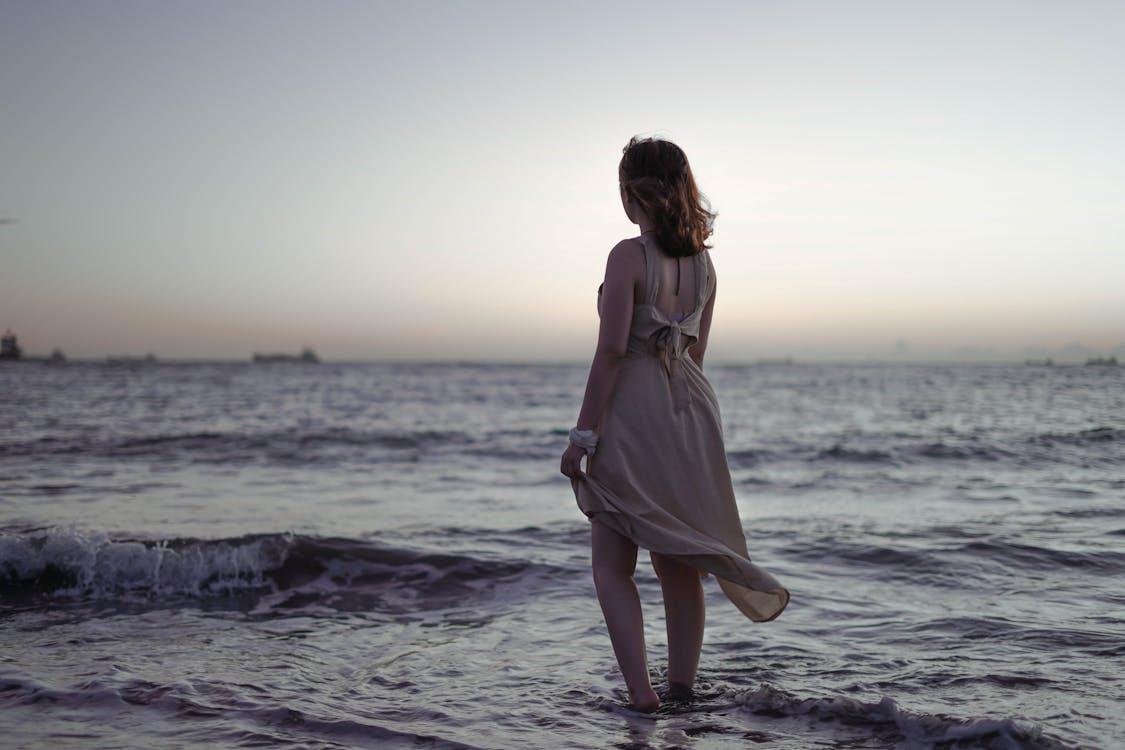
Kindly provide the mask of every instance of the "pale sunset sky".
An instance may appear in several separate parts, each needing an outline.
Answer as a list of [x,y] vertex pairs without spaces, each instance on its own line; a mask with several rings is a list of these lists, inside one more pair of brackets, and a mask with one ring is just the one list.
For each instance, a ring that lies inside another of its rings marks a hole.
[[160,358],[248,358],[252,351],[293,351],[311,345],[324,359],[586,360],[596,338],[595,294],[609,248],[635,231],[619,207],[616,169],[622,147],[633,134],[660,134],[682,145],[718,216],[713,243],[720,288],[709,359],[727,362],[786,356],[807,360],[1005,359],[1070,354],[1125,354],[1125,2],[867,2],[199,2],[0,0],[0,329],[11,327],[31,354],[62,348],[70,358],[153,352]]

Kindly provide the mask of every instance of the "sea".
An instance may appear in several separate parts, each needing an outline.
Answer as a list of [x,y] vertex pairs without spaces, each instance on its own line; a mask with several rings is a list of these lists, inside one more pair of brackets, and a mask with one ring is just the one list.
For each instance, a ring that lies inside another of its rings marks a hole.
[[[582,397],[586,368],[578,364],[371,363],[4,363],[0,370],[0,748],[692,748],[697,750],[847,748],[1122,748],[1125,737],[1125,366],[763,363],[707,366],[722,408],[727,452],[751,556],[792,591],[792,604],[774,623],[750,623],[706,580],[708,619],[696,696],[647,716],[631,712],[600,613],[589,570],[589,527],[558,464]],[[666,642],[658,581],[644,555],[637,571],[654,682],[664,680]]]

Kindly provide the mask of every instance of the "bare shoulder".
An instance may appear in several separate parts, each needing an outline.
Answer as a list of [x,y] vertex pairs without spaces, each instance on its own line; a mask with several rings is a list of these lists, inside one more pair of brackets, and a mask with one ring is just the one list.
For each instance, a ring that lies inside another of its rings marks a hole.
[[610,251],[607,262],[607,267],[629,275],[633,275],[638,272],[643,272],[644,266],[644,246],[639,238],[630,238],[619,241]]

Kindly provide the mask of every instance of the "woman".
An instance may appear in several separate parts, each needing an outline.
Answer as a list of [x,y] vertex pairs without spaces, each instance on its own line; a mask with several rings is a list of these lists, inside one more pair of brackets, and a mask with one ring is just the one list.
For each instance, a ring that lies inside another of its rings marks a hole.
[[624,150],[619,169],[620,193],[626,216],[640,228],[641,236],[619,242],[610,252],[598,302],[601,319],[598,342],[578,420],[561,461],[561,472],[571,478],[578,505],[592,521],[592,566],[597,593],[615,653],[635,709],[651,713],[661,702],[650,681],[645,650],[641,605],[633,578],[639,546],[649,551],[663,591],[668,639],[668,695],[690,695],[696,675],[704,631],[704,598],[700,576],[714,573],[727,597],[752,621],[771,621],[786,607],[790,594],[769,574],[750,562],[727,467],[716,398],[702,370],[715,300],[715,276],[706,245],[714,217],[698,192],[684,152],[667,140],[633,138]]

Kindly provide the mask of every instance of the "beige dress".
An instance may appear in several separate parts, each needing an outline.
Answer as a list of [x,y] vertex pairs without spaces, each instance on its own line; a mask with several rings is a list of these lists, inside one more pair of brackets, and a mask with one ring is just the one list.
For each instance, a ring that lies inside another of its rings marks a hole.
[[715,575],[726,596],[751,620],[763,622],[776,618],[789,602],[789,593],[773,576],[750,561],[727,466],[718,404],[709,382],[686,351],[698,338],[703,309],[715,289],[714,270],[707,252],[694,256],[696,288],[694,310],[677,322],[656,307],[660,250],[648,234],[641,236],[645,252],[646,277],[644,302],[634,306],[627,352],[609,404],[599,423],[599,444],[583,479],[571,480],[579,507],[592,521],[602,523],[643,547]]

